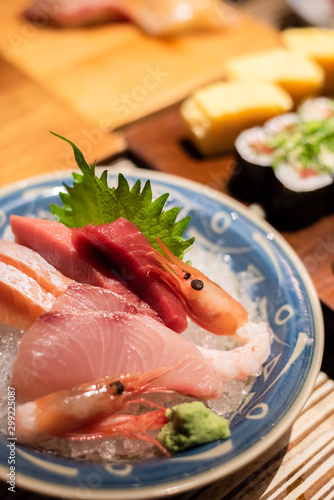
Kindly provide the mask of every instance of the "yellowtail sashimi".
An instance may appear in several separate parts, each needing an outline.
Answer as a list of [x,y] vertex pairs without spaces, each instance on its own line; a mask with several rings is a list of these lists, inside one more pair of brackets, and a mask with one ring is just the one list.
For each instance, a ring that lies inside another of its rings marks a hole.
[[110,314],[103,312],[94,313],[90,312],[50,312],[41,316],[24,336],[21,343],[17,359],[14,365],[12,383],[16,390],[17,403],[21,403],[34,400],[52,392],[67,389],[108,376],[117,376],[121,374],[134,372],[145,373],[158,367],[173,368],[155,381],[166,390],[172,390],[199,398],[209,399],[219,397],[222,392],[222,383],[212,365],[193,344],[150,317],[125,313]]
[[[147,307],[139,307],[125,299],[124,296],[118,294],[108,289],[80,283],[73,283],[68,286],[65,292],[61,294],[52,308],[53,311],[65,311],[69,312],[84,311],[89,311],[93,312],[102,311],[109,313],[122,312],[126,312],[134,314],[147,314]],[[155,318],[159,321],[158,314]]]

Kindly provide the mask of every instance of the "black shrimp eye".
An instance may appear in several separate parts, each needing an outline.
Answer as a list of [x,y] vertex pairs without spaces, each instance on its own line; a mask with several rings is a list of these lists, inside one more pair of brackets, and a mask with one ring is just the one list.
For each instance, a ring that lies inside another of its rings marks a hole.
[[191,276],[192,275],[188,272],[184,274],[183,279],[188,280]]
[[117,381],[110,384],[110,387],[115,389],[115,394],[118,395],[122,394],[123,393],[125,389],[124,385],[121,381]]
[[191,287],[195,290],[199,291],[203,289],[204,285],[203,281],[202,281],[198,279],[195,279],[191,281]]

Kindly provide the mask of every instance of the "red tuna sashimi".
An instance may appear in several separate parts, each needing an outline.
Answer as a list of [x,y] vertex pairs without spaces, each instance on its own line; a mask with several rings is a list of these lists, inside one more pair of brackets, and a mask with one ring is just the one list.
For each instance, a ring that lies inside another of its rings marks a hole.
[[66,389],[107,376],[139,372],[144,373],[158,367],[173,368],[159,378],[159,386],[195,397],[208,399],[218,397],[222,391],[222,384],[212,366],[202,355],[195,345],[170,330],[162,324],[146,316],[123,313],[112,314],[102,313],[88,313],[48,312],[40,317],[22,339],[17,359],[14,365],[12,386],[16,389],[17,403],[23,403],[62,389]]
[[101,273],[108,269],[112,269],[115,273],[124,276],[132,290],[153,308],[168,327],[179,333],[183,332],[187,327],[187,317],[182,303],[175,293],[161,279],[154,269],[159,264],[154,255],[151,244],[135,225],[122,217],[109,224],[95,226],[91,225],[82,228],[72,229],[72,241],[79,254],[95,266],[100,266]]
[[24,330],[29,328],[40,315],[51,309],[53,303],[56,299],[53,295],[45,290],[32,278],[13,266],[0,262],[0,322],[5,323]]
[[64,311],[68,312],[85,311],[89,311],[93,312],[102,311],[110,313],[122,312],[126,312],[134,314],[142,314],[143,312],[142,308],[138,308],[133,304],[129,302],[122,296],[108,289],[80,283],[73,283],[68,286],[66,291],[57,299],[52,308],[52,311]]
[[67,286],[73,281],[64,276],[53,266],[46,261],[41,255],[27,247],[16,243],[4,240],[0,240],[0,261],[6,264],[13,266],[37,281],[38,284],[45,290],[51,293],[56,297],[66,290]]
[[123,296],[131,303],[140,308],[143,313],[156,318],[156,313],[124,284],[118,280],[108,271],[104,275],[92,267],[89,263],[82,259],[74,247],[71,240],[71,230],[59,222],[13,215],[10,218],[11,226],[17,243],[28,247],[37,252],[64,275],[80,283],[85,283],[109,289]]

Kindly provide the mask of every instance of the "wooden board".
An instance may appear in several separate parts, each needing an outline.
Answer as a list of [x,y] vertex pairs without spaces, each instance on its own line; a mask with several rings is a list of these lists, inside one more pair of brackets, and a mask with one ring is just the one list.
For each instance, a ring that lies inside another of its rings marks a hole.
[[53,29],[43,26],[45,20],[39,20],[42,26],[26,23],[20,18],[20,13],[30,0],[13,0],[0,3],[0,53],[9,62],[37,81],[81,115],[95,124],[102,130],[111,129],[179,101],[201,84],[223,77],[225,61],[230,57],[245,52],[278,45],[278,33],[236,10],[228,28],[214,32],[204,32],[166,39],[146,35],[134,26],[126,23],[109,24],[87,29]]
[[122,151],[124,147],[124,141],[116,134],[104,133],[86,120],[80,117],[31,81],[19,71],[0,58],[0,68],[2,89],[0,93],[0,135],[1,139],[0,156],[1,167],[0,172],[0,186],[43,173],[58,172],[65,169],[72,169],[76,166],[71,147],[49,133],[49,129],[70,139],[80,147],[90,163]]
[[[185,140],[185,133],[179,111],[179,105],[144,119],[137,123],[124,128],[123,135],[131,150],[153,168],[162,172],[168,173],[191,179],[230,195],[227,185],[230,178],[234,171],[234,158],[233,154],[212,158],[201,159]],[[320,299],[328,307],[334,312],[334,288],[333,284],[334,264],[334,215],[331,215],[302,230],[281,233],[294,249],[304,263],[312,278]]]

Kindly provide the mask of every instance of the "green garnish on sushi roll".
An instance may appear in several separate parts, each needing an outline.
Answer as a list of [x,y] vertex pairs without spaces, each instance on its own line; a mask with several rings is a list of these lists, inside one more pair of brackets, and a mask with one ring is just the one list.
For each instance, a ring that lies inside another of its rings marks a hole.
[[299,171],[302,177],[314,174],[334,174],[334,116],[327,119],[307,121],[301,119],[268,138],[267,144],[273,151],[272,167],[275,169],[282,163],[287,163],[291,165]]
[[[236,164],[235,173],[228,184],[232,194],[246,201],[262,203],[269,221],[279,229],[294,230],[308,226],[323,216],[334,211],[333,197],[334,159],[334,100],[323,97],[309,99],[302,104],[296,113],[288,113],[274,117],[259,128],[246,130],[238,136],[236,143]],[[254,148],[254,144],[258,145],[260,139],[261,148]]]

